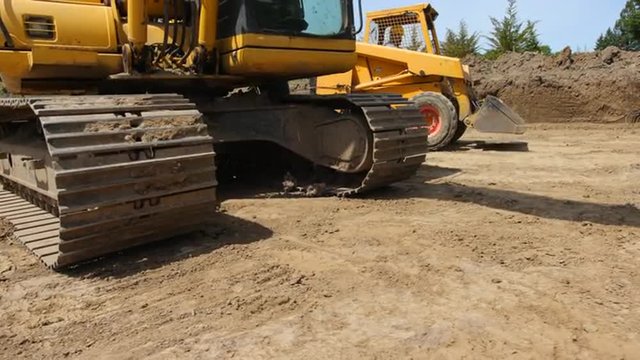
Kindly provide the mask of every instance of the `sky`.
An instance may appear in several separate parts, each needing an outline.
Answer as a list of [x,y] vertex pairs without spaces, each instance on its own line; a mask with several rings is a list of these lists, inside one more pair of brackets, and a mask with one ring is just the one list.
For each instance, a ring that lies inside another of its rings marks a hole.
[[[574,50],[592,50],[599,35],[614,24],[627,0],[518,0],[518,10],[520,19],[539,21],[538,26],[541,42],[550,46],[553,51],[560,51],[566,46],[571,46]],[[432,0],[431,4],[440,13],[436,24],[441,40],[444,36],[447,28],[457,29],[460,21],[464,19],[472,31],[477,31],[484,35],[488,35],[491,30],[490,16],[502,18],[506,10],[507,0]],[[418,0],[363,0],[363,8],[367,11],[411,5],[422,2]]]

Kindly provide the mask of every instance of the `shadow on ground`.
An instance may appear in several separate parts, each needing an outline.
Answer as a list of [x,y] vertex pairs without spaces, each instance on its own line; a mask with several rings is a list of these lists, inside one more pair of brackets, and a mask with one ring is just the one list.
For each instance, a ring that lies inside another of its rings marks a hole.
[[527,142],[519,141],[484,141],[480,140],[476,141],[470,140],[459,140],[445,149],[445,151],[465,151],[476,150],[487,151],[510,152],[529,152],[529,146]]
[[423,164],[418,173],[416,177],[408,180],[407,183],[412,182],[416,183],[416,178],[421,182],[426,181],[435,181],[450,177],[462,173],[462,170],[457,168],[453,168],[436,166]]
[[423,176],[418,176],[419,181],[411,180],[374,193],[369,196],[377,199],[422,198],[451,202],[470,203],[495,209],[516,212],[548,219],[552,219],[576,222],[588,222],[596,224],[608,225],[640,227],[640,209],[633,205],[603,204],[562,199],[540,195],[523,193],[515,191],[493,188],[467,186],[447,181],[442,182],[442,178],[456,174],[460,170],[427,166]]
[[272,236],[272,231],[256,223],[222,213],[216,213],[210,223],[200,231],[129,249],[83,264],[62,271],[62,273],[73,277],[121,278],[168,265],[184,259],[210,253],[229,245],[246,244],[263,240]]

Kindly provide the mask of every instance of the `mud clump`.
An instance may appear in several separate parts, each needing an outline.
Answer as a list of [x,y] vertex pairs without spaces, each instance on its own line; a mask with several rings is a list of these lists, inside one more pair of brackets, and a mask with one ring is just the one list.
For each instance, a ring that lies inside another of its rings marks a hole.
[[299,186],[298,180],[289,173],[286,173],[282,183],[283,195],[293,196],[312,197],[317,197],[325,195],[328,193],[327,185],[324,183],[315,183],[310,185],[304,186]]
[[78,131],[91,132],[98,132],[119,131],[128,130],[136,128],[146,129],[161,128],[184,127],[196,126],[202,123],[200,117],[201,116],[193,115],[183,116],[160,116],[144,118],[144,117],[128,119],[123,119],[107,120],[92,122],[85,125]]
[[595,122],[600,123],[623,122],[636,122],[640,111],[640,53],[624,51],[614,47],[610,47],[602,51],[587,53],[573,53],[570,48],[565,48],[559,55],[547,56],[535,53],[508,53],[493,61],[473,56],[468,57],[463,60],[465,64],[469,65],[476,92],[480,98],[490,95],[498,96],[523,116],[527,122]]
[[619,58],[620,54],[620,50],[616,47],[610,46],[603,50],[601,54],[601,58],[602,62],[608,65],[610,65],[614,63]]
[[0,218],[0,241],[4,239],[7,239],[13,232],[13,227],[10,222],[3,218]]
[[561,53],[558,57],[557,61],[556,62],[557,66],[566,69],[570,68],[574,61],[573,57],[573,53],[570,47],[566,47]]

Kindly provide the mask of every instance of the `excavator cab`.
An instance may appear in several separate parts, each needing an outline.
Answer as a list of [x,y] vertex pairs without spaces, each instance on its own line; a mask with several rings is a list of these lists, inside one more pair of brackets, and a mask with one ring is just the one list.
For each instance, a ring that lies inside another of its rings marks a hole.
[[272,1],[255,1],[255,13],[262,15],[257,17],[258,23],[261,28],[266,31],[281,32],[288,32],[296,34],[304,33],[309,27],[309,22],[305,20],[304,8],[300,1],[287,1],[279,3]]
[[340,0],[243,0],[220,2],[218,31],[218,50],[220,57],[221,72],[232,75],[300,78],[318,73],[329,73],[347,71],[349,65],[354,66],[356,61],[352,1]]

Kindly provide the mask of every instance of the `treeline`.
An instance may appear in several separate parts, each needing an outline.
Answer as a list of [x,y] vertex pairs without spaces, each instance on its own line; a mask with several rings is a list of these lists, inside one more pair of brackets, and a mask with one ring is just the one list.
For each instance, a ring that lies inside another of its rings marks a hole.
[[[493,60],[506,52],[534,52],[551,55],[551,48],[540,41],[537,27],[538,21],[518,19],[517,0],[509,0],[504,17],[500,18],[490,17],[493,29],[487,37],[477,32],[471,32],[465,22],[461,21],[457,30],[448,29],[444,40],[441,44],[442,51],[446,55],[460,58],[470,55],[481,55]],[[595,50],[600,50],[610,46],[616,46],[625,50],[640,51],[640,0],[628,0],[615,25],[600,36],[596,43]],[[480,42],[482,38],[486,39],[489,46],[488,49],[481,49]]]
[[[462,20],[457,31],[448,29],[444,40],[441,44],[442,51],[446,55],[461,58],[471,54],[476,55],[483,55],[491,59],[496,58],[505,53],[510,52],[537,52],[545,54],[551,54],[550,47],[541,43],[537,27],[538,22],[530,20],[523,21],[518,18],[517,0],[509,0],[505,14],[501,19],[494,17],[490,17],[492,25],[492,30],[488,36],[483,36],[476,32],[470,32],[466,23]],[[481,52],[480,42],[481,38],[485,38],[489,44],[489,48]]]
[[601,50],[609,46],[616,46],[622,49],[630,51],[640,51],[640,0],[628,0],[620,15],[620,18],[615,22],[614,26],[606,30],[598,39],[595,46],[596,50]]

